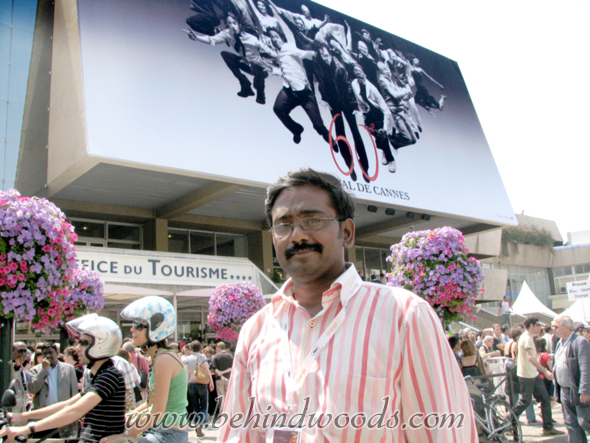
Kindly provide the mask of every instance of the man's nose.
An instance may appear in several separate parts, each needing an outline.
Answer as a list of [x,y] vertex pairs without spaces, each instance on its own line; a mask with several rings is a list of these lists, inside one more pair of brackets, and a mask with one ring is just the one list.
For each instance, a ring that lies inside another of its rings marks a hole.
[[301,225],[300,223],[295,223],[293,226],[292,231],[290,236],[291,242],[296,243],[303,239],[308,239],[309,237],[309,231],[304,230]]

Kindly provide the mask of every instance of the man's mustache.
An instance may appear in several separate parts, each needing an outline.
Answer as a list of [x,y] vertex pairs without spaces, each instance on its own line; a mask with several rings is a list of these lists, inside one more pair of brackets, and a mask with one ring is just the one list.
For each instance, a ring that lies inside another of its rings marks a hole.
[[287,260],[291,258],[295,253],[303,251],[315,251],[321,254],[324,248],[319,244],[297,243],[286,249],[285,256]]

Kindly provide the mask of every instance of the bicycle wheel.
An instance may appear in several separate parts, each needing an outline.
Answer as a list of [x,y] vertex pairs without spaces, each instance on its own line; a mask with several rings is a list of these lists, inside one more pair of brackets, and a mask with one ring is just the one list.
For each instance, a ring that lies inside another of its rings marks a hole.
[[499,442],[512,441],[522,443],[522,431],[518,419],[510,406],[505,400],[495,398],[487,408],[488,423],[492,431],[490,437],[494,440]]

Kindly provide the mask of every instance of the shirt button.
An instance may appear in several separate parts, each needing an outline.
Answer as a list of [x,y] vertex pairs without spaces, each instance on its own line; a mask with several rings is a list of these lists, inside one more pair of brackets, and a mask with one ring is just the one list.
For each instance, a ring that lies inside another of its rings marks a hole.
[[315,325],[316,324],[312,321],[310,321],[309,324],[310,328],[313,328]]

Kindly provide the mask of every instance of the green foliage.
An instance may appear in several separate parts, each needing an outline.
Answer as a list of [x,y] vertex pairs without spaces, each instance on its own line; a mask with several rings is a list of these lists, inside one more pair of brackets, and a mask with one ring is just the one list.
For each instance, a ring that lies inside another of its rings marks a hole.
[[550,231],[533,225],[520,225],[502,229],[502,256],[508,256],[508,244],[513,243],[538,246],[552,250],[554,241],[553,237]]

